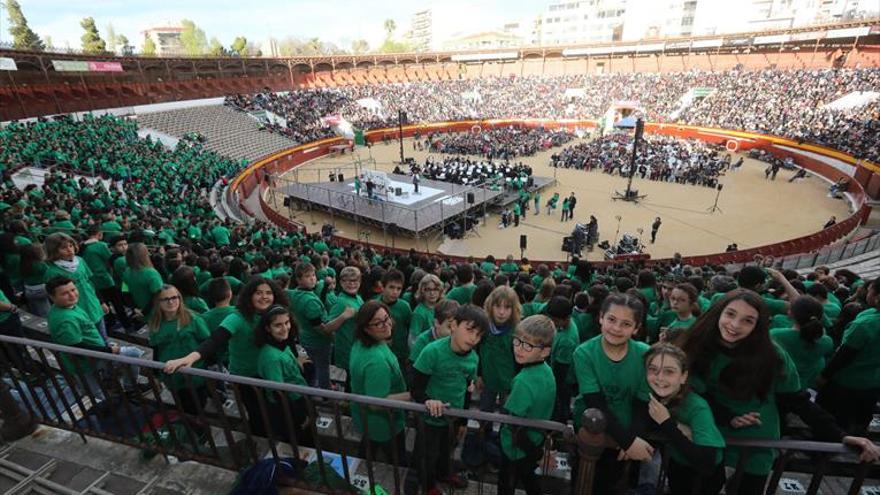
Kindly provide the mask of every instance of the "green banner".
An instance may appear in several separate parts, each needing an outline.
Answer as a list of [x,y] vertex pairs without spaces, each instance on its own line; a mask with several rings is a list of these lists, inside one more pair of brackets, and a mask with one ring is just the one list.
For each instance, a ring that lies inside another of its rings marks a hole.
[[52,63],[55,71],[62,72],[71,71],[86,72],[90,71],[88,62],[84,61],[69,61],[53,60]]

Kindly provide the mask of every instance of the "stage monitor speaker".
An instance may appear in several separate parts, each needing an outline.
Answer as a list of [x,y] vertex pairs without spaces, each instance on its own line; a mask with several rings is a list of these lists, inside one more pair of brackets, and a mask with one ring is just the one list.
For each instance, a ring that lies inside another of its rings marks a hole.
[[291,197],[287,196],[283,198],[283,206],[285,207],[289,207],[291,204]]
[[475,202],[475,198],[474,193],[470,192],[468,193],[467,194],[467,203],[473,205]]
[[338,183],[339,182],[344,182],[344,174],[340,173],[337,176]]
[[520,238],[520,249],[524,251],[527,247],[527,235],[521,233]]

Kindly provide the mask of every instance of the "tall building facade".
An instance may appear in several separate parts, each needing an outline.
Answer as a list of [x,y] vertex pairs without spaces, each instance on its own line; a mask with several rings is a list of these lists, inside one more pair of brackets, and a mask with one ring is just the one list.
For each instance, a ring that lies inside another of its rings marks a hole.
[[404,38],[410,43],[414,50],[419,51],[427,51],[434,48],[433,24],[433,18],[431,9],[427,9],[413,14],[411,18],[410,29],[404,34]]

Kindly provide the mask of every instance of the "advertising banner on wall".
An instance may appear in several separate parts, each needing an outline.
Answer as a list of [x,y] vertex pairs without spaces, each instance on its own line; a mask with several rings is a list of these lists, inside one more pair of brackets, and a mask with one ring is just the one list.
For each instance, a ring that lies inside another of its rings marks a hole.
[[121,63],[117,62],[87,61],[69,61],[53,60],[52,63],[55,70],[59,72],[122,72],[123,70]]
[[17,70],[17,66],[14,59],[6,57],[0,57],[0,70],[7,70],[12,71]]
[[89,71],[98,72],[124,72],[120,62],[108,62],[88,61]]

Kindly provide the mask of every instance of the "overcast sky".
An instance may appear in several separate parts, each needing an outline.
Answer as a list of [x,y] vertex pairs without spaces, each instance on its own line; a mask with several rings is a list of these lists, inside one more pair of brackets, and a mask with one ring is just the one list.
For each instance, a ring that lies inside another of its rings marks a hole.
[[[482,0],[478,2],[458,0],[433,1],[415,0],[405,1],[377,0],[371,1],[331,0],[265,0],[261,1],[197,0],[174,1],[166,0],[139,1],[135,0],[19,0],[24,14],[33,30],[42,37],[51,36],[54,46],[79,48],[82,30],[78,23],[85,17],[93,17],[103,37],[108,24],[112,23],[116,33],[125,35],[138,49],[143,41],[140,32],[149,27],[169,23],[177,25],[181,19],[191,19],[206,32],[207,38],[216,37],[226,46],[237,36],[242,35],[253,41],[261,42],[271,36],[279,39],[289,36],[305,39],[315,37],[346,47],[355,39],[365,39],[374,47],[384,38],[383,21],[390,17],[397,22],[399,36],[409,28],[410,18],[415,11],[432,8],[436,37],[443,38],[457,32],[468,32],[499,27],[507,22],[537,15],[548,4],[547,0]],[[3,9],[0,24],[3,40],[10,41],[7,14]]]

